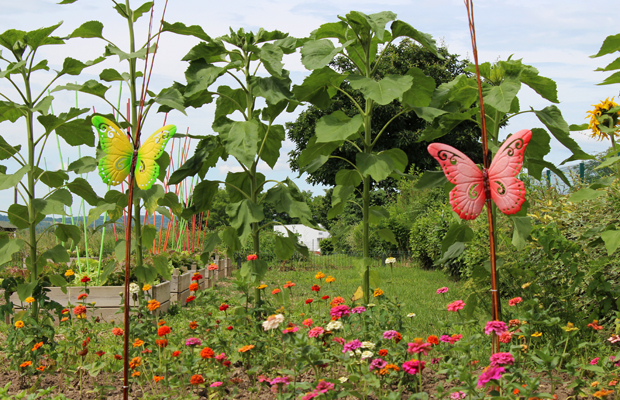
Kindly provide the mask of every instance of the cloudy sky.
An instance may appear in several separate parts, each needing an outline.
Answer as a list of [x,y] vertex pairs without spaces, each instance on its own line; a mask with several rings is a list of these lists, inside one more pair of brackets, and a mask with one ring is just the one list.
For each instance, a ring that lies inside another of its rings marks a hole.
[[[590,106],[607,97],[617,96],[619,88],[615,86],[596,86],[607,74],[593,71],[610,63],[615,57],[611,56],[595,59],[589,57],[597,52],[606,36],[618,33],[613,14],[598,14],[593,24],[591,3],[582,1],[532,0],[479,0],[474,3],[480,62],[494,61],[512,56],[538,68],[541,75],[557,81],[560,102],[559,106],[568,124],[581,124]],[[337,21],[337,16],[355,10],[370,13],[388,10],[396,13],[398,18],[431,35],[462,58],[472,58],[465,6],[461,0],[410,1],[402,0],[367,1],[331,0],[232,0],[226,1],[170,0],[165,19],[169,22],[182,22],[188,25],[200,25],[211,36],[225,35],[230,27],[256,31],[260,27],[270,30],[277,29],[296,37],[304,37],[323,23]],[[14,29],[31,30],[65,21],[57,31],[59,35],[68,34],[84,22],[96,19],[104,24],[104,35],[127,52],[127,24],[112,8],[112,2],[100,0],[80,0],[71,5],[60,5],[48,0],[0,0],[0,30]],[[176,81],[184,82],[185,62],[179,61],[198,40],[167,34],[162,37],[150,89],[156,92]],[[93,59],[103,53],[104,42],[97,39],[72,39],[67,46],[50,46],[38,55],[48,59],[52,68],[59,69],[64,57],[70,56],[83,61]],[[176,111],[169,113],[168,123],[176,124],[179,132],[209,135],[214,107],[206,106],[199,110],[190,110],[187,117]],[[0,124],[0,133],[10,144],[25,144],[24,120],[14,124],[7,122]],[[287,152],[292,149],[292,143],[286,142],[273,172],[263,164],[261,171],[278,179],[295,175],[289,170]],[[289,69],[294,83],[300,83],[308,73],[303,66],[298,53],[285,57],[285,68]],[[520,93],[521,108],[542,108],[550,104],[524,86]],[[103,68],[126,69],[126,63],[119,66],[117,58],[111,58],[77,77],[78,82],[96,78]],[[76,105],[75,94],[56,92],[53,106],[56,114]],[[542,127],[535,117],[526,114],[515,118],[506,133],[526,128]],[[604,150],[606,145],[575,132],[574,137],[585,151],[592,153]],[[56,143],[50,142],[44,154],[48,169],[61,168]],[[238,168],[233,161],[218,164],[208,175],[206,179],[223,180],[226,172]],[[81,93],[77,99],[79,107],[94,107],[99,112],[110,112],[105,104]],[[556,141],[547,160],[558,164],[570,155]],[[163,114],[151,114],[144,133],[148,135],[163,123]],[[78,159],[78,150],[60,141],[64,162]],[[146,39],[148,16],[144,16],[137,23],[138,42]],[[0,192],[0,210],[6,210],[13,200],[13,194],[11,190]],[[87,177],[100,196],[106,189],[98,175],[92,173]],[[34,78],[35,88],[42,89],[50,76],[43,72]],[[300,187],[321,195],[322,187],[308,185],[302,178],[296,180]],[[15,96],[7,82],[0,82],[0,92],[10,97]],[[109,92],[111,100],[116,104],[119,86],[113,85]],[[160,17],[164,2],[157,0],[155,16]],[[297,114],[281,116],[278,123],[294,120]],[[94,149],[82,146],[81,155],[94,155]],[[61,84],[74,82],[76,77],[57,81]],[[15,171],[16,166],[9,164],[9,172]],[[131,3],[132,8],[137,8],[141,2]],[[122,95],[126,104],[127,90]]]

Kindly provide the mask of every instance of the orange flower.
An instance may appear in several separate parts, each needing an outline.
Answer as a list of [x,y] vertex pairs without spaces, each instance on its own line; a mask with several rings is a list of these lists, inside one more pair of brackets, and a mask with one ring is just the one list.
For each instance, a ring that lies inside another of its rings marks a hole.
[[134,371],[131,376],[134,377],[139,377],[140,375],[140,371]]
[[200,375],[193,375],[191,378],[190,383],[193,385],[197,385],[201,384],[205,382],[203,377]]
[[136,339],[133,344],[133,346],[134,348],[142,346],[144,343],[145,342],[139,339]]
[[334,297],[331,303],[330,303],[332,307],[345,303],[345,299],[343,297],[339,296],[335,297]]
[[207,347],[206,347],[201,350],[200,355],[202,358],[203,359],[207,359],[212,358],[215,356],[214,352],[211,348]]
[[20,365],[21,368],[24,368],[30,366],[32,363],[32,361],[26,361],[21,364]]
[[384,357],[388,355],[388,350],[386,349],[381,349],[382,350],[379,350],[378,354],[380,355],[378,356]]
[[157,383],[165,378],[162,376],[154,376],[153,379],[154,382]]
[[68,317],[64,317],[59,321],[61,322],[65,322],[69,320],[69,319]]
[[519,389],[515,388],[512,393],[515,395],[518,395],[520,393]]
[[148,308],[150,311],[154,311],[159,308],[160,308],[160,302],[159,302],[156,300],[153,299],[148,301]]
[[131,369],[134,369],[140,366],[141,364],[141,358],[139,357],[135,357],[130,361],[129,365]]
[[194,282],[195,283],[191,283],[189,287],[189,290],[194,292],[198,291],[199,287],[199,284]]
[[195,321],[193,321],[189,323],[189,328],[192,330],[196,329],[198,326],[197,322]]
[[427,342],[432,344],[434,345],[438,345],[439,343],[439,339],[438,337],[434,335],[431,335],[427,338]]
[[36,369],[41,372],[43,372],[46,367],[42,365],[36,368]]
[[281,292],[282,291],[278,288],[277,288],[273,290],[272,293],[274,295],[275,295]]
[[161,319],[158,323],[158,326],[162,326],[166,324],[166,321],[162,320]]
[[601,389],[593,394],[593,397],[600,398],[598,399],[606,397],[614,392],[611,390]]
[[617,380],[613,380],[611,381],[610,381],[608,385],[611,386],[616,386],[618,382]]
[[598,325],[598,320],[593,320],[593,322],[588,324],[587,326],[592,328],[594,330],[602,330],[604,326]]
[[167,326],[161,326],[160,328],[159,326],[157,333],[159,337],[163,337],[171,333],[171,329]]
[[167,339],[157,339],[156,341],[156,345],[161,348],[163,348],[167,347],[168,343]]
[[384,294],[383,290],[382,290],[378,288],[376,289],[375,290],[373,294],[374,297],[378,297],[383,295]]
[[244,346],[237,351],[244,353],[254,348],[256,346],[252,345],[248,345]]
[[43,344],[43,342],[39,342],[37,343],[33,346],[32,351],[35,351],[39,349]]
[[288,288],[296,286],[294,285],[296,284],[290,281],[287,281],[287,283],[283,285],[284,288]]

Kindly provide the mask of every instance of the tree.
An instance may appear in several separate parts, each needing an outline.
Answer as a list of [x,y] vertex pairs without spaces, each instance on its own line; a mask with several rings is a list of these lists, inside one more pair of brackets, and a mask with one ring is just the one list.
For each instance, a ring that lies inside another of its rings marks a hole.
[[[434,52],[406,38],[399,43],[387,46],[383,57],[377,62],[372,64],[376,69],[373,79],[381,79],[389,74],[404,75],[413,67],[418,68],[427,76],[433,79],[436,87],[453,79],[459,75],[465,74],[466,61],[459,60],[457,55],[450,54],[445,47],[438,48],[438,53],[443,59],[434,54]],[[291,170],[299,171],[299,157],[313,135],[318,121],[336,110],[342,110],[349,118],[358,113],[349,96],[360,102],[363,98],[360,90],[354,90],[345,80],[340,87],[348,94],[338,91],[327,108],[311,105],[295,121],[286,124],[288,138],[296,144],[296,148],[289,153]],[[435,162],[426,150],[427,143],[418,141],[421,132],[429,123],[412,111],[408,111],[399,116],[391,122],[381,141],[376,144],[375,150],[380,151],[398,147],[407,154],[409,161],[407,171],[412,164],[423,170],[436,168]],[[476,162],[482,162],[479,150],[479,136],[474,129],[475,123],[461,125],[451,136],[440,139],[445,143],[460,149]],[[325,164],[316,170],[308,173],[307,182],[314,184],[336,186],[335,177],[337,172],[349,166],[348,162],[339,158],[330,158]],[[375,106],[371,120],[373,128],[372,135],[376,136],[381,128],[403,108],[401,102],[397,99],[388,104]],[[351,143],[344,143],[341,147],[333,151],[332,155],[354,162],[357,151]],[[340,73],[353,73],[355,67],[346,57],[338,57],[329,65]],[[394,191],[397,185],[394,179],[390,178],[376,184],[380,187],[389,191]],[[355,144],[360,146],[360,140],[356,140]]]

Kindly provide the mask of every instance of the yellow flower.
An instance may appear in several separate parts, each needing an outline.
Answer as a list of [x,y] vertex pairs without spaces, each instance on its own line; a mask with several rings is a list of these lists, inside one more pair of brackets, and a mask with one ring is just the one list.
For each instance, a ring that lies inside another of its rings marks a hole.
[[335,281],[335,278],[332,276],[328,276],[325,281],[327,283],[331,283]]
[[[602,131],[599,125],[603,124],[604,127],[609,128],[616,128],[618,125],[618,116],[620,111],[611,113],[608,111],[611,109],[618,106],[618,104],[614,102],[613,96],[611,100],[608,98],[601,102],[593,105],[594,110],[588,111],[586,118],[590,120],[589,127],[592,131],[591,137],[600,140],[607,139],[609,138],[608,133]],[[614,130],[613,135],[617,137],[617,130]]]
[[529,283],[526,283],[521,286],[523,290],[524,289],[525,289],[530,286],[532,282],[527,282]]
[[142,289],[143,291],[147,291],[151,289],[151,286],[149,284],[145,284]]
[[86,319],[86,314],[78,314],[76,317],[76,318],[81,319]]
[[378,289],[375,289],[374,293],[374,297],[378,297],[383,295],[384,293],[381,289],[377,288]]
[[542,336],[542,332],[536,332],[531,335],[533,337],[540,337]]
[[27,297],[25,300],[26,303],[30,303],[29,304],[34,302],[36,300],[32,297]]
[[68,269],[65,273],[65,275],[64,273],[65,277],[73,276],[74,275],[74,271],[72,269]]
[[134,348],[142,346],[144,343],[145,342],[137,338],[134,342],[133,345]]
[[320,279],[319,280],[324,278],[325,276],[325,274],[319,271],[315,276],[316,279]]
[[258,286],[257,289],[261,290],[267,288],[267,285],[266,284],[262,284]]
[[595,387],[598,386],[599,382],[597,381],[595,381],[591,383],[591,387]]
[[568,322],[566,326],[562,327],[563,330],[567,332],[570,332],[580,330],[576,327],[575,327],[573,323],[569,322]]
[[15,324],[14,324],[17,329],[23,328],[25,324],[24,323],[23,321],[19,320],[20,321],[16,321]]

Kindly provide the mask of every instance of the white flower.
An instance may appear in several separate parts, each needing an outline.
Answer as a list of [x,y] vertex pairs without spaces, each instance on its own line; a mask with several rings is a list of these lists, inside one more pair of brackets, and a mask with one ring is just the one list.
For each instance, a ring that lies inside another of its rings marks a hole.
[[355,354],[359,356],[360,355],[362,354],[361,350],[357,349],[355,350]]
[[374,349],[376,344],[368,341],[364,341],[361,346],[362,348],[367,349]]
[[416,316],[416,314],[414,313],[411,313],[407,314],[408,319],[409,318],[412,318]]
[[376,304],[372,303],[371,303],[366,306],[369,308],[371,308],[376,306]]
[[365,351],[361,354],[361,358],[364,359],[371,358],[373,356],[373,352],[369,351]]
[[264,331],[273,330],[273,329],[277,329],[280,324],[280,323],[284,321],[284,317],[281,313],[277,315],[273,315],[269,316],[267,320],[263,322],[262,326],[263,326]]
[[342,322],[338,321],[331,321],[327,324],[326,329],[329,331],[333,331],[343,329],[343,325]]
[[348,377],[341,377],[337,379],[342,383],[346,382],[348,379]]
[[392,257],[388,257],[385,261],[385,264],[392,264],[396,262],[396,258]]
[[352,351],[349,351],[348,353],[349,357],[352,357],[356,354]]
[[139,293],[140,289],[140,286],[138,284],[134,283],[130,283],[129,288],[130,293],[134,294]]

